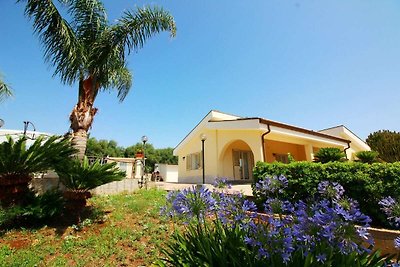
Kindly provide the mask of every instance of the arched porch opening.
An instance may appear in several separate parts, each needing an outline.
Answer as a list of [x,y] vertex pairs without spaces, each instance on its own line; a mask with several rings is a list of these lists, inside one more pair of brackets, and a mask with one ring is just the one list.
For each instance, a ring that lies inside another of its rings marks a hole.
[[242,181],[252,181],[253,177],[252,171],[254,167],[254,156],[253,152],[250,147],[245,141],[241,140],[234,140],[226,145],[222,151],[219,157],[219,166],[221,166],[220,172],[222,176],[228,178],[229,180]]

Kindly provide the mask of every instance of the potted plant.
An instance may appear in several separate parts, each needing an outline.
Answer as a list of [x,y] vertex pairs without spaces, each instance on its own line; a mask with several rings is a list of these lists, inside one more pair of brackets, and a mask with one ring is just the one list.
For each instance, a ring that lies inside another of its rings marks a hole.
[[137,158],[143,158],[143,151],[140,149],[138,149],[135,156]]
[[24,136],[15,141],[9,135],[6,141],[0,144],[0,202],[2,207],[6,207],[15,204],[20,204],[23,200],[24,194],[28,191],[28,187],[34,173],[46,171],[50,169],[54,169],[56,165],[69,158],[75,151],[70,145],[70,140],[57,136],[53,136],[46,139],[42,136],[35,140],[33,144],[28,147],[26,143],[27,139]]
[[57,168],[56,171],[59,177],[60,181],[66,188],[63,194],[67,202],[67,209],[74,210],[78,212],[86,206],[86,200],[92,196],[89,190],[110,182],[122,180],[125,176],[125,173],[121,171],[116,167],[116,163],[110,163],[102,164],[97,160],[91,164],[86,156],[85,156],[81,162],[79,159],[72,159]]

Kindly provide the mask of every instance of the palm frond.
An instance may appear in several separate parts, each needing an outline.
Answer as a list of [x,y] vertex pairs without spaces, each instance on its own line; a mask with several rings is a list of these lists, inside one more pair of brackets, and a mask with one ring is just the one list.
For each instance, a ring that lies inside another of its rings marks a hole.
[[114,88],[118,90],[118,92],[127,92],[119,95],[121,102],[129,90],[132,78],[128,76],[131,75],[126,67],[124,59],[119,56],[124,53],[121,46],[116,46],[112,43],[113,33],[110,27],[104,31],[96,44],[92,48],[91,60],[88,63],[88,68],[93,76],[97,77],[97,81],[103,90]]
[[157,7],[149,7],[139,8],[135,11],[126,11],[123,16],[115,25],[109,26],[104,7],[100,0],[56,0],[67,9],[69,14],[68,18],[72,21],[71,25],[63,18],[52,0],[16,0],[26,3],[25,13],[33,22],[34,31],[39,37],[44,48],[45,60],[55,66],[54,75],[59,75],[63,83],[71,84],[91,76],[94,84],[92,95],[96,96],[98,90],[117,89],[119,99],[123,102],[132,84],[132,77],[126,66],[125,56],[133,50],[137,50],[143,46],[147,39],[162,31],[169,31],[173,37],[176,33],[176,26],[173,18],[169,12]]
[[[28,18],[33,20],[33,25],[34,31],[39,37],[44,49],[45,60],[56,67],[54,75],[60,75],[61,79],[63,83],[71,84],[78,80],[82,70],[82,66],[86,59],[79,42],[72,28],[67,21],[63,19],[52,0],[17,0],[17,2],[26,2],[25,10],[25,14]],[[63,4],[67,3],[69,1],[59,1]]]
[[101,1],[95,0],[76,0],[74,1],[69,1],[70,5],[69,9],[69,13],[72,17],[73,22],[72,26],[82,46],[86,49],[85,54],[89,54],[94,44],[98,39],[104,30],[107,28],[108,24],[106,13],[104,6]]
[[138,8],[134,14],[132,11],[126,11],[123,16],[118,22],[113,29],[114,31],[114,43],[128,47],[128,54],[132,49],[137,50],[143,46],[147,39],[162,31],[169,31],[173,38],[176,34],[176,25],[174,19],[170,13],[158,7],[146,7],[142,8]]
[[62,162],[67,159],[76,152],[71,146],[68,138],[61,138],[58,136],[52,136],[45,140],[43,136],[38,137],[33,144],[27,148],[26,143],[26,137],[22,137],[15,141],[8,135],[7,141],[0,143],[0,176],[4,175],[25,174],[31,174],[35,172],[40,172],[55,168]]
[[7,98],[12,96],[13,94],[10,86],[5,83],[2,78],[1,73],[0,75],[0,102],[1,102]]
[[176,35],[176,27],[173,17],[166,11],[157,7],[152,8],[147,7],[139,9],[134,13],[130,11],[126,11],[123,16],[116,25],[107,28],[103,32],[97,43],[92,48],[92,53],[88,63],[88,67],[93,75],[100,78],[98,81],[102,88],[106,89],[111,87],[117,89],[119,101],[123,101],[132,85],[132,79],[131,74],[127,68],[125,62],[125,52],[127,47],[129,54],[132,49],[136,50],[142,47],[147,39],[162,31],[170,31],[172,37]]
[[115,88],[117,89],[118,93],[118,97],[121,103],[123,101],[129,92],[130,89],[132,85],[132,74],[128,69],[126,66],[114,70],[113,72],[109,74],[109,77],[106,88],[110,87]]
[[64,162],[64,165],[55,170],[59,176],[60,180],[68,189],[75,190],[89,190],[99,186],[110,182],[122,180],[125,176],[125,173],[120,171],[116,166],[116,163],[107,163],[102,165],[99,161],[95,161],[94,163],[90,164],[88,158],[84,157],[83,162],[77,159]]

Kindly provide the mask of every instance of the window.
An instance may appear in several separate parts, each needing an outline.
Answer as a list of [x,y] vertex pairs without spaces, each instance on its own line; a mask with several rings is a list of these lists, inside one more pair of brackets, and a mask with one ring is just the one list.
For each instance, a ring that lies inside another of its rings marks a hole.
[[200,169],[202,165],[201,160],[201,153],[195,153],[187,155],[186,160],[186,169],[189,170],[195,170]]
[[275,154],[274,152],[273,156],[274,156],[276,161],[284,163],[289,163],[289,159],[287,154]]

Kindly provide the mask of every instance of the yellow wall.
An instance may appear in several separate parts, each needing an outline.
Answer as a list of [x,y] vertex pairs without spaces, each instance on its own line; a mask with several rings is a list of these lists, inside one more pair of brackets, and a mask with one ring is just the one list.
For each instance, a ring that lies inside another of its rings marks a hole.
[[[232,178],[233,176],[232,148],[239,149],[246,148],[242,150],[251,150],[253,154],[254,162],[262,160],[261,131],[247,130],[205,130],[200,132],[182,146],[178,153],[179,177],[180,182],[200,182],[202,177],[202,169],[196,170],[186,170],[186,159],[187,155],[192,153],[201,152],[201,143],[200,136],[202,133],[206,134],[207,138],[205,142],[205,170],[206,180],[212,182],[217,177],[227,177]],[[237,147],[231,145],[240,139],[243,143]]]
[[283,142],[276,141],[270,140],[265,140],[265,144],[266,162],[271,162],[269,163],[276,161],[276,160],[273,154],[285,154],[289,153],[293,156],[296,161],[303,161],[307,160],[306,157],[304,145],[300,145]]
[[250,150],[253,154],[253,158],[254,162],[261,161],[263,158],[262,153],[261,138],[262,132],[253,130],[237,130],[233,131],[227,130],[218,130],[218,150],[219,160],[222,164],[219,164],[217,172],[219,176],[228,177],[233,179],[233,167],[232,150],[243,150],[247,151]]
[[313,147],[313,153],[314,155],[318,152],[320,148],[318,147]]
[[[264,160],[261,137],[265,131],[255,129],[253,130],[245,130],[203,129],[193,133],[193,137],[184,142],[177,153],[179,162],[179,182],[202,183],[202,169],[194,170],[186,170],[186,158],[189,154],[201,152],[201,143],[200,136],[203,132],[207,137],[205,143],[205,169],[206,183],[212,183],[216,177],[225,177],[229,179],[233,179],[233,169],[232,150],[252,151],[254,162]],[[303,138],[289,137],[276,133],[265,136],[273,139],[264,141],[265,148],[266,162],[272,162],[276,160],[272,153],[283,154],[291,153],[295,160],[299,161],[312,160],[315,153],[321,147],[336,147],[326,143],[308,140]],[[341,149],[346,148],[341,146],[335,146]]]
[[230,144],[225,150],[223,155],[221,155],[222,159],[221,161],[222,163],[222,169],[221,176],[224,177],[234,177],[233,168],[233,150],[250,151],[251,151],[251,148],[243,141],[239,140]]

